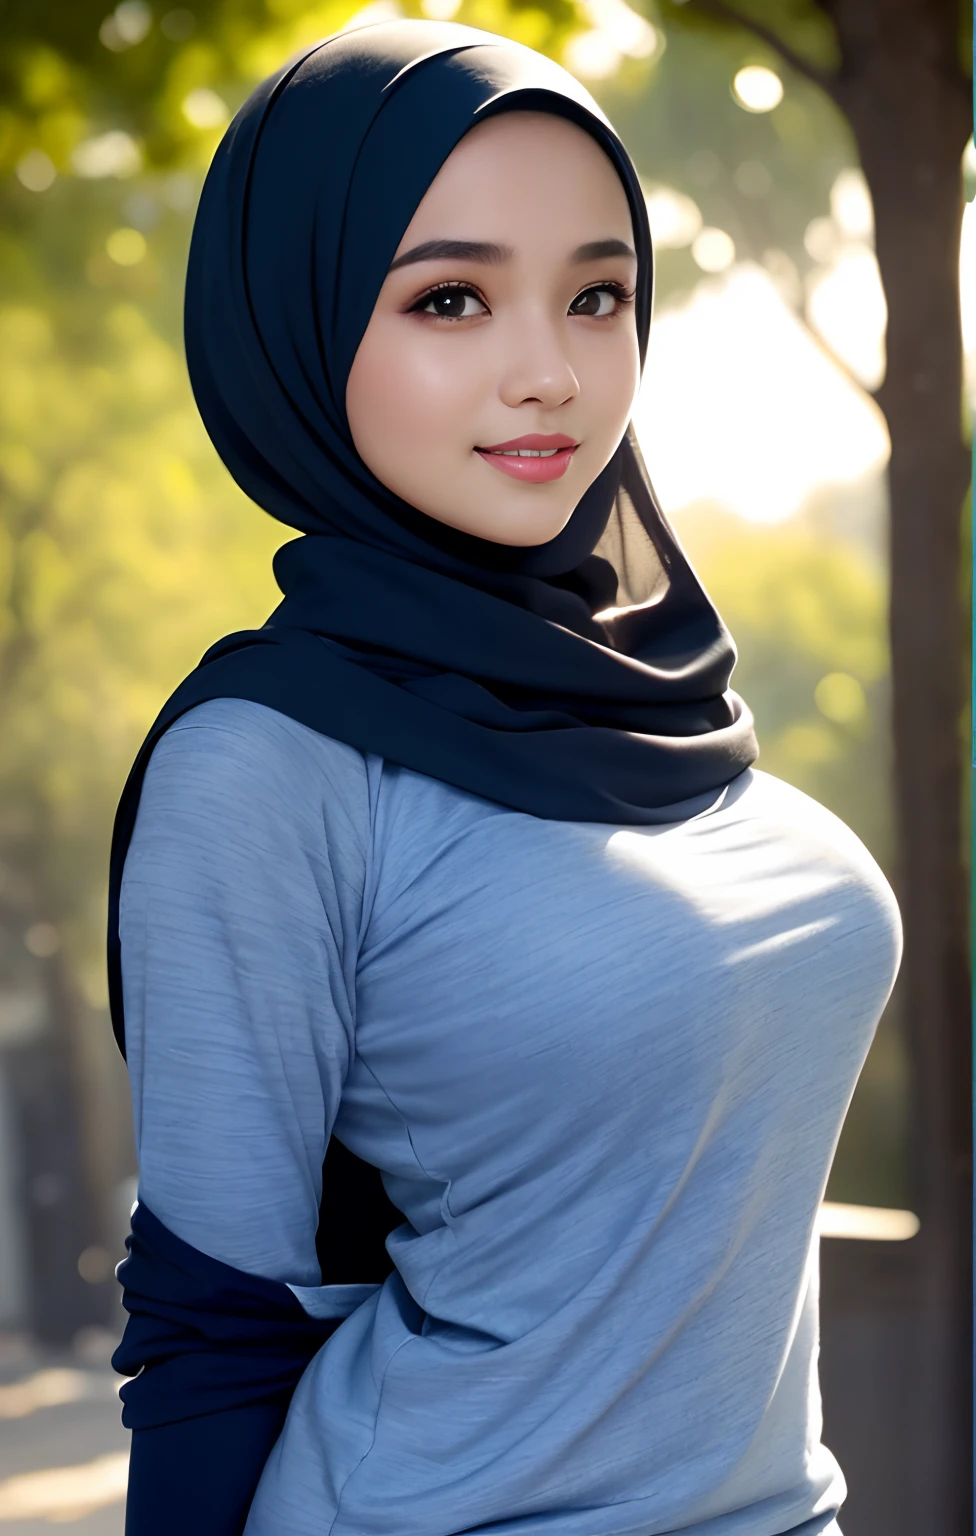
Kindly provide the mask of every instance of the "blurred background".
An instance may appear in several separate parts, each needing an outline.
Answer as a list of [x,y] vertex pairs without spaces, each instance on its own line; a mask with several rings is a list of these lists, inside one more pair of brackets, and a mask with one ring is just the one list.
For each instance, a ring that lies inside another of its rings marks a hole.
[[365,9],[300,0],[127,0],[108,11],[103,0],[6,0],[0,18],[0,1345],[0,1532],[36,1532],[49,1523],[104,1536],[122,1532],[126,1449],[108,1357],[124,1325],[114,1277],[137,1185],[127,1081],[108,1023],[104,954],[108,846],[115,804],[135,750],[168,693],[221,633],[260,624],[276,602],[269,557],[288,534],[240,494],[218,460],[195,413],[181,354],[181,300],[188,240],[202,177],[223,129],[252,87],[299,48],[343,26],[404,15],[463,20],[551,52],[586,83],[622,133],[644,181],[657,255],[655,319],[636,425],[662,503],[739,646],[734,683],[756,713],[763,767],[834,809],[864,840],[896,888],[906,926],[906,961],[858,1085],[837,1151],[822,1220],[824,1436],[848,1475],[844,1536],[969,1536],[972,1529],[969,951],[968,645],[971,425],[976,386],[976,219],[969,4],[948,0],[662,0],[633,10],[622,0],[379,0]]

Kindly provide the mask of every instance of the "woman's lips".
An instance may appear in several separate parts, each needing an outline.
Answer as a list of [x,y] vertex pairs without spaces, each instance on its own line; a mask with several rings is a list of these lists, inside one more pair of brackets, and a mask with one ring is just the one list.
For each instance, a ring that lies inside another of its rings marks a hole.
[[556,480],[564,474],[578,445],[574,440],[561,434],[528,434],[520,438],[475,450],[482,459],[501,471],[524,483],[542,483]]

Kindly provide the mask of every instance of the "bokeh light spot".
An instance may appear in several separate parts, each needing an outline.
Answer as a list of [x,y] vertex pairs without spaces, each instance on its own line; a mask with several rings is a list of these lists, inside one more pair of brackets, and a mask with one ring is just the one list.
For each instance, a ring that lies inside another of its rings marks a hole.
[[93,1285],[102,1283],[112,1275],[114,1268],[111,1256],[107,1249],[99,1245],[92,1245],[84,1249],[78,1257],[77,1262],[78,1273],[85,1282]]
[[783,100],[784,90],[780,77],[772,70],[763,66],[747,66],[737,71],[732,83],[733,97],[742,108],[754,113],[763,113],[773,110]]
[[710,273],[722,272],[732,265],[735,259],[735,246],[733,240],[725,231],[715,227],[704,227],[695,238],[691,246],[693,258],[701,270]]
[[702,229],[703,221],[699,207],[692,198],[666,186],[645,189],[645,198],[653,243],[657,249],[680,249],[689,246]]
[[113,231],[106,240],[105,247],[110,259],[118,265],[125,267],[135,266],[144,259],[148,249],[146,239],[140,231],[130,227],[123,227]]
[[816,706],[825,717],[839,724],[852,724],[864,717],[867,711],[867,703],[863,687],[856,677],[844,672],[832,672],[821,678],[814,691]]
[[39,958],[48,958],[55,954],[60,946],[60,937],[57,929],[51,922],[38,922],[29,927],[24,937],[24,942],[29,952]]
[[136,140],[127,132],[116,129],[83,141],[76,145],[72,153],[72,167],[76,175],[90,179],[98,179],[111,176],[124,178],[136,175],[142,169],[142,153]]
[[229,110],[223,99],[212,89],[205,87],[198,87],[188,93],[182,103],[182,112],[187,121],[195,128],[202,130],[220,127],[229,120]]
[[53,183],[56,178],[56,169],[50,158],[43,150],[36,148],[27,152],[17,163],[15,173],[21,185],[31,192],[41,192],[47,190]]
[[99,29],[99,39],[105,47],[114,52],[121,52],[140,43],[147,36],[152,24],[152,12],[145,0],[124,0],[104,19]]

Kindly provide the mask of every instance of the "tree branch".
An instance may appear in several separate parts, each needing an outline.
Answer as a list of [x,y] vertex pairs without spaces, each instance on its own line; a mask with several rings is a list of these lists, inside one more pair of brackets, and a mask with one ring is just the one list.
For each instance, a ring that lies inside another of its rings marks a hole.
[[676,0],[684,7],[740,27],[764,43],[776,52],[788,67],[820,88],[839,105],[840,95],[837,78],[801,56],[772,29],[764,23],[745,15],[725,0]]
[[808,336],[827,359],[837,367],[856,390],[871,399],[885,414],[879,398],[880,386],[873,390],[862,382],[847,363],[804,316],[797,316],[803,324]]

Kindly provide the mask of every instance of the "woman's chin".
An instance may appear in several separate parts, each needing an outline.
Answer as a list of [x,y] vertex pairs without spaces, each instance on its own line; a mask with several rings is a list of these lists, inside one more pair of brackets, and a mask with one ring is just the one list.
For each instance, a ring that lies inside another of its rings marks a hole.
[[550,541],[565,527],[582,493],[566,494],[566,485],[524,485],[506,479],[500,494],[486,499],[483,485],[476,490],[459,481],[455,496],[435,507],[413,503],[425,515],[467,534],[491,542],[519,547],[529,547]]
[[563,530],[572,512],[572,506],[567,510],[563,508],[556,512],[551,509],[549,516],[532,515],[532,508],[523,516],[513,516],[510,505],[504,513],[494,517],[488,515],[469,530],[481,538],[492,542],[518,547],[531,547],[549,542]]

